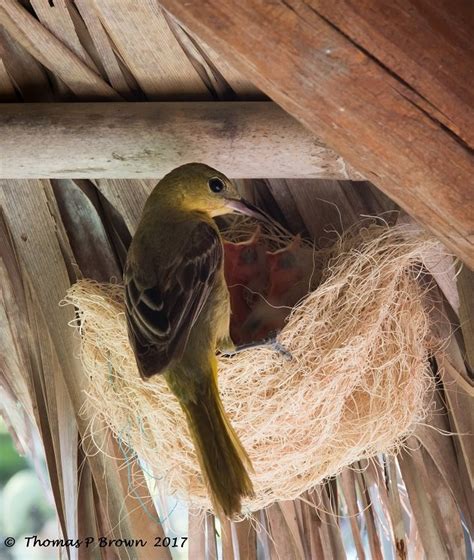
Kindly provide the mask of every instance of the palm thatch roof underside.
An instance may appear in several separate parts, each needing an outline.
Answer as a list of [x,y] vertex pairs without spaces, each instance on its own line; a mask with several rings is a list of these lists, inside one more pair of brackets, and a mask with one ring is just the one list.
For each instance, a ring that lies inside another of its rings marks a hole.
[[[107,426],[95,427],[96,443],[91,439],[88,419],[82,415],[86,384],[78,356],[78,339],[67,325],[74,320],[74,310],[58,305],[73,282],[85,276],[102,282],[121,277],[124,256],[145,200],[157,179],[87,178],[0,179],[0,268],[2,291],[0,314],[0,413],[5,417],[21,449],[28,454],[35,433],[40,433],[63,536],[105,535],[149,539],[164,535],[168,527],[157,522],[157,502],[152,501],[137,460],[131,466],[135,481],[142,481],[140,505],[129,488],[129,477],[118,445]],[[442,351],[432,357],[432,373],[438,385],[432,423],[437,429],[418,428],[398,457],[382,457],[365,465],[359,462],[295,502],[277,503],[254,516],[265,529],[256,533],[256,521],[228,522],[222,537],[223,559],[282,558],[346,558],[348,547],[357,551],[358,558],[468,558],[465,531],[472,526],[472,453],[470,405],[473,392],[469,371],[474,357],[472,275],[465,266],[455,278],[454,257],[428,272],[439,285],[439,327],[448,340]],[[2,103],[200,101],[253,101],[268,102],[268,98],[224,58],[185,28],[153,0],[22,0],[5,0],[0,6],[0,99]],[[242,191],[291,230],[317,240],[327,238],[328,231],[343,232],[365,215],[384,215],[388,221],[397,221],[399,207],[349,166],[315,178],[250,179],[242,174],[237,182]],[[203,521],[189,514],[189,559],[216,558],[217,549],[214,518],[208,514]],[[171,558],[167,548],[154,548],[153,558]],[[150,551],[136,549],[137,558],[150,558]],[[127,558],[127,551],[116,549],[116,558]],[[107,454],[93,452],[96,444],[107,450]]]

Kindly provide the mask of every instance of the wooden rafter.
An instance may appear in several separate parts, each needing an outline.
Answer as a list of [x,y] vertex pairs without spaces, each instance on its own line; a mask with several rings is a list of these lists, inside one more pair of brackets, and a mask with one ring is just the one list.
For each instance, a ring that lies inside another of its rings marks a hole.
[[473,74],[467,70],[472,62],[472,46],[469,42],[472,9],[469,2],[461,0],[454,9],[444,0],[397,0],[391,3],[311,0],[266,1],[262,0],[209,0],[183,3],[178,0],[162,0],[161,4],[194,33],[231,61],[234,65],[266,93],[417,219],[434,232],[468,264],[474,267],[474,216],[472,138]]
[[0,178],[159,178],[176,166],[192,161],[202,161],[216,167],[232,177],[258,178],[262,177],[356,179],[362,178],[334,152],[328,149],[299,123],[272,102],[239,102],[113,103],[41,104],[0,104]]

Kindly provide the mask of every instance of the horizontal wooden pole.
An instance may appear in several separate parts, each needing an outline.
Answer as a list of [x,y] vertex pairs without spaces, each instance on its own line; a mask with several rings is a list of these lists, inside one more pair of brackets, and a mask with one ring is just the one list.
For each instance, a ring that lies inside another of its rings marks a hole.
[[454,7],[446,0],[394,0],[390,2],[339,0],[198,0],[191,2],[176,0],[160,0],[161,4],[194,34],[223,56],[240,72],[307,127],[360,172],[436,234],[468,264],[474,267],[473,129],[474,75],[472,71],[472,3],[467,0],[456,2]]
[[343,179],[362,178],[337,155],[322,144],[314,135],[272,102],[173,102],[125,103],[114,102],[110,103],[90,103],[6,104],[0,105],[0,178],[159,178],[178,165],[193,161],[204,162],[235,178],[326,178]]

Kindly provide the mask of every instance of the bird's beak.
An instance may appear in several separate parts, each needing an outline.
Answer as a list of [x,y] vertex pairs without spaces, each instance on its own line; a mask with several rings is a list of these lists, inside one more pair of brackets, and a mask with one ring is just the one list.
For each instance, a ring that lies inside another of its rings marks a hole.
[[231,199],[226,202],[226,206],[235,212],[249,216],[253,217],[259,220],[268,221],[266,222],[272,221],[265,213],[244,199]]

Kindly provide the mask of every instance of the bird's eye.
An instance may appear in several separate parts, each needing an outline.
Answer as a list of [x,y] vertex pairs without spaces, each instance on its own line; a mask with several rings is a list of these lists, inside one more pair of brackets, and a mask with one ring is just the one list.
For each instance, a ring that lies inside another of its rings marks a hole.
[[208,183],[209,187],[212,192],[217,193],[221,192],[224,188],[225,186],[224,182],[219,178],[218,177],[214,177],[210,179],[209,179]]

